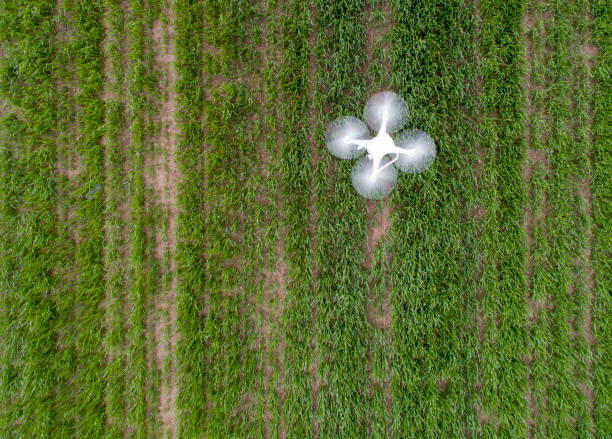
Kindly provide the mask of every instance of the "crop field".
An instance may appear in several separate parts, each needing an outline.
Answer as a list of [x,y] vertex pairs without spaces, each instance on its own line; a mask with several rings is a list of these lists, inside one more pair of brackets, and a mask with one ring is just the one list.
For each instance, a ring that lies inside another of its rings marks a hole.
[[[395,438],[612,438],[612,66],[612,8],[606,0],[1,0],[0,5],[0,438]],[[439,152],[432,167],[420,175],[402,174],[391,196],[377,202],[360,197],[351,184],[352,161],[335,159],[324,146],[328,123],[343,114],[360,117],[368,97],[381,90],[393,90],[407,100],[410,126],[429,132]]]

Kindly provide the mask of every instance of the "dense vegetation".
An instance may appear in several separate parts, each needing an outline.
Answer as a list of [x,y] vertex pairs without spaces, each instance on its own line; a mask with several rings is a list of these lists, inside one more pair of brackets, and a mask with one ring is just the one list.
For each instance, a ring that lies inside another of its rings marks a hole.
[[[610,284],[612,245],[610,96],[610,11],[605,1],[461,0],[258,0],[4,0],[0,6],[0,437],[214,438],[607,437],[612,435]],[[433,166],[421,175],[401,175],[396,189],[385,201],[366,201],[355,193],[350,179],[353,162],[335,160],[324,148],[326,125],[341,114],[359,116],[369,95],[388,88],[402,95],[410,108],[408,125],[426,130],[434,137],[439,155]]]

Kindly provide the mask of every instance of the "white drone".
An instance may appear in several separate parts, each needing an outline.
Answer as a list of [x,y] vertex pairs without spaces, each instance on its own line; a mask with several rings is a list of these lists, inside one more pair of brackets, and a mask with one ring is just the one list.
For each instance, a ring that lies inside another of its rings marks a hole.
[[[373,199],[383,198],[389,194],[397,182],[397,167],[402,171],[413,174],[423,172],[433,163],[436,153],[435,143],[427,133],[419,130],[407,130],[392,138],[390,134],[399,131],[406,123],[408,114],[407,105],[401,97],[390,91],[375,93],[365,105],[364,116],[367,126],[360,120],[351,116],[340,117],[331,123],[326,133],[326,145],[331,154],[342,159],[351,159],[357,157],[367,150],[367,155],[355,165],[352,174],[352,182],[358,193],[366,198]],[[370,139],[370,129],[378,134]],[[393,156],[391,160],[387,155]]]

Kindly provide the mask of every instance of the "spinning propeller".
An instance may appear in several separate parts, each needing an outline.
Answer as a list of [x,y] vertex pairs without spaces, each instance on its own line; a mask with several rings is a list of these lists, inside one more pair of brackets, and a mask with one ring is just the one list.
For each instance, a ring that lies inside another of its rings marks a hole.
[[[435,143],[429,135],[419,130],[406,130],[397,135],[394,141],[390,134],[401,130],[407,121],[408,111],[405,101],[395,93],[388,91],[373,94],[365,105],[364,114],[365,124],[360,120],[351,116],[340,117],[331,123],[326,134],[326,145],[331,154],[342,159],[353,159],[367,151],[367,155],[357,162],[352,172],[352,182],[358,193],[366,198],[373,199],[383,198],[389,194],[397,182],[397,169],[412,174],[423,172],[433,163],[436,153]],[[370,129],[378,134],[371,138]]]

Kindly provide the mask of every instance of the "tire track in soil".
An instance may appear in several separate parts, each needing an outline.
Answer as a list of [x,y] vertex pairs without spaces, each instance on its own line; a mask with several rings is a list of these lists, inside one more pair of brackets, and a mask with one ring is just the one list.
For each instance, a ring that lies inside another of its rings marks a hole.
[[152,36],[155,47],[155,62],[162,70],[165,81],[162,105],[158,119],[162,130],[160,134],[163,153],[157,155],[153,165],[155,170],[153,185],[158,201],[166,212],[166,233],[157,228],[155,254],[158,260],[164,260],[164,254],[168,255],[167,273],[169,280],[167,287],[161,293],[163,299],[155,301],[158,316],[163,315],[168,318],[156,319],[154,326],[156,345],[155,355],[158,366],[167,364],[168,368],[161,377],[159,404],[159,414],[161,422],[161,431],[172,437],[176,437],[177,417],[176,408],[177,390],[176,372],[172,354],[177,342],[176,320],[177,316],[175,304],[176,298],[176,269],[174,257],[176,246],[177,183],[180,178],[177,168],[176,157],[177,149],[176,144],[179,133],[176,117],[177,102],[174,46],[175,38],[175,19],[173,10],[168,4],[161,13],[168,18],[164,45],[163,25],[160,19],[155,21]]
[[[263,349],[262,360],[263,384],[261,384],[263,420],[263,437],[267,439],[276,433],[276,437],[284,437],[278,414],[282,405],[282,398],[278,398],[282,390],[282,357],[283,347],[282,336],[273,322],[279,322],[282,315],[282,304],[285,297],[285,282],[287,267],[283,259],[284,233],[278,231],[278,225],[281,221],[281,194],[271,181],[271,176],[276,165],[274,157],[278,155],[276,149],[281,142],[278,140],[279,134],[274,128],[274,123],[265,121],[262,133],[262,144],[257,154],[260,162],[260,174],[264,181],[264,194],[259,195],[258,202],[263,206],[262,210],[264,225],[273,222],[273,232],[278,232],[276,246],[269,245],[267,230],[263,229],[257,231],[265,249],[263,264],[263,294],[260,312],[261,322],[260,333]],[[264,78],[263,84],[258,91],[258,105],[277,118],[274,83],[267,76],[273,69],[278,59],[270,29],[275,25],[269,19],[278,13],[276,6],[270,10],[270,4],[260,5],[262,20],[259,24],[262,29],[261,42],[256,48],[260,60]],[[281,339],[277,346],[273,344],[277,337]],[[276,403],[274,414],[271,405]]]
[[[104,143],[106,151],[105,167],[106,193],[105,207],[106,213],[105,223],[107,240],[104,257],[106,270],[105,307],[106,311],[108,379],[105,400],[108,412],[106,437],[118,437],[127,434],[124,421],[126,412],[124,392],[126,383],[122,380],[117,380],[115,374],[125,375],[120,372],[126,368],[125,305],[126,273],[124,269],[127,264],[127,239],[128,204],[126,192],[120,190],[126,185],[127,165],[126,160],[128,139],[125,132],[125,83],[122,78],[126,67],[126,39],[123,33],[123,24],[126,14],[126,5],[124,1],[108,0],[104,2],[105,12],[104,24],[106,35],[104,45],[104,70],[106,81],[103,97],[105,104],[105,119],[106,129]],[[113,398],[121,398],[119,402]]]
[[[535,11],[528,5],[525,9],[523,25],[523,35],[525,47],[525,61],[526,67],[523,73],[523,88],[527,91],[526,95],[525,142],[527,149],[526,160],[523,170],[523,183],[527,189],[527,196],[530,200],[533,195],[531,184],[533,169],[536,162],[541,161],[541,154],[533,147],[532,132],[532,119],[536,110],[533,106],[533,92],[535,86],[532,80],[533,72],[533,44],[530,34],[533,30],[537,19]],[[530,309],[536,313],[532,299],[533,255],[534,248],[533,225],[533,213],[528,201],[525,206],[523,227],[525,231],[526,246],[527,254],[526,263],[527,295],[526,300]],[[533,391],[533,381],[531,377],[531,371],[534,352],[530,352],[530,357],[525,360],[529,369],[527,377],[527,390],[526,397],[529,410],[527,421],[527,437],[531,439],[534,420],[538,415],[534,402]]]
[[542,415],[546,408],[546,392],[541,391],[548,365],[546,342],[541,337],[550,331],[548,314],[551,310],[550,298],[546,294],[542,281],[543,273],[548,270],[545,262],[547,249],[542,241],[545,240],[548,211],[543,187],[550,171],[546,146],[549,133],[543,97],[546,86],[542,74],[545,60],[549,52],[545,44],[547,34],[543,23],[551,18],[550,14],[544,10],[544,2],[540,0],[532,0],[526,6],[523,22],[523,33],[525,40],[525,60],[527,67],[523,73],[523,87],[526,93],[526,105],[525,136],[526,154],[523,171],[523,183],[526,188],[526,200],[524,222],[526,253],[525,277],[526,283],[527,322],[530,342],[527,356],[523,360],[528,369],[526,379],[527,386],[526,399],[528,410],[526,434],[528,438],[542,436]]

